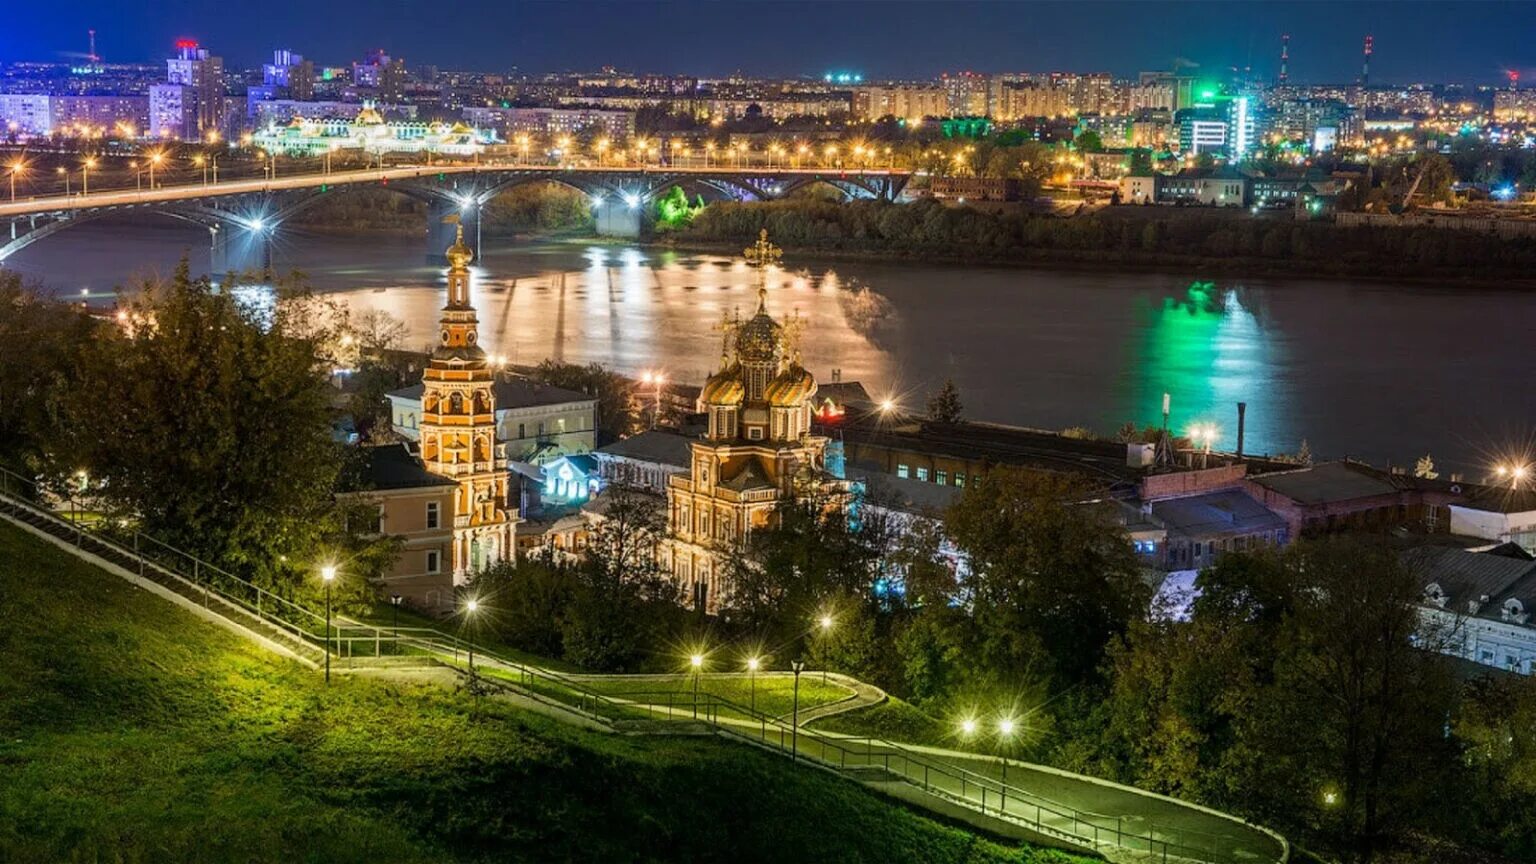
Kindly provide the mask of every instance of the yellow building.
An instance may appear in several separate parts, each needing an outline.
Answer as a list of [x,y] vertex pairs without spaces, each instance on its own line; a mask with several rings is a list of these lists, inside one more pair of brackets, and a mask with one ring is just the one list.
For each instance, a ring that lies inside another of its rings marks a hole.
[[[692,443],[689,471],[668,478],[669,542],[663,550],[664,562],[698,608],[716,609],[730,588],[724,584],[716,556],[744,539],[754,529],[771,525],[778,507],[804,490],[843,491],[846,484],[826,473],[823,461],[827,438],[811,434],[811,401],[818,389],[814,377],[801,365],[793,326],[787,328],[768,314],[766,288],[760,286],[758,311],[749,321],[726,323],[721,367],[701,388],[698,409],[707,415],[707,432]],[[749,260],[763,270],[779,256],[764,232],[756,247],[746,251]]]
[[461,225],[455,244],[445,252],[449,263],[447,301],[441,313],[439,341],[423,377],[424,388],[420,421],[421,462],[427,471],[456,481],[452,504],[450,565],[455,584],[461,584],[470,573],[513,555],[513,524],[516,516],[508,511],[508,479],[506,458],[497,434],[494,391],[495,373],[479,343],[476,312],[470,302],[468,265],[474,254],[464,243]]

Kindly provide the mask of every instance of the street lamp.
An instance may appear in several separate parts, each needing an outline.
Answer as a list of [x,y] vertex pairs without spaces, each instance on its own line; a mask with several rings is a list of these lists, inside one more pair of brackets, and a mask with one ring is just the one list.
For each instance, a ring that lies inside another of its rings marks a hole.
[[750,707],[755,714],[755,680],[757,672],[760,666],[760,659],[754,656],[748,659],[746,664],[749,672],[750,688]]
[[[465,605],[465,612],[466,630],[478,607],[478,602],[474,599],[468,599]],[[473,630],[470,631],[471,638],[468,642],[468,665],[471,678],[474,678],[474,653]]]
[[654,429],[658,426],[661,407],[661,398],[662,388],[666,381],[665,373],[646,371],[642,375],[642,383],[653,385],[654,389],[654,400],[653,415],[651,427]]
[[159,166],[164,160],[165,156],[163,152],[157,152],[150,155],[149,178],[151,190],[153,191],[156,185],[155,178],[155,168]]
[[690,656],[690,665],[692,669],[694,681],[693,692],[693,716],[696,720],[698,715],[699,681],[704,659],[702,655],[696,653]]
[[61,166],[56,168],[56,173],[64,177],[66,189],[66,197],[71,196],[70,185],[70,173],[63,167]]
[[1507,465],[1503,464],[1496,466],[1496,473],[1499,478],[1509,478],[1511,491],[1518,491],[1520,484],[1529,474],[1529,467],[1524,464],[1516,464],[1512,463]]
[[398,618],[400,606],[403,600],[403,596],[399,594],[391,594],[390,599],[393,609],[393,616],[392,627],[396,652],[399,653],[398,626]]
[[26,163],[19,158],[7,167],[9,168],[10,199],[13,203],[16,199],[16,182],[18,175],[22,174],[26,169]]
[[[833,626],[833,618],[828,614],[824,614],[819,617],[818,624],[823,637],[829,634]],[[827,665],[824,659],[823,666],[823,684],[827,684]]]
[[793,697],[792,732],[792,762],[797,760],[798,718],[798,703],[799,681],[806,662],[802,659],[795,659],[791,664],[794,676]]
[[202,169],[202,183],[205,187],[208,183],[208,170],[205,157],[201,154],[197,154],[193,156],[193,163]]
[[1001,808],[1006,812],[1006,791],[1008,762],[1005,753],[1006,749],[1010,747],[1015,730],[1015,723],[1012,718],[1003,717],[998,724],[999,759],[1001,765],[1002,781],[1003,786]]
[[95,157],[87,157],[82,164],[83,186],[82,194],[87,196],[89,191],[88,186],[89,170],[95,167],[97,163]]
[[336,576],[336,568],[330,564],[322,567],[321,574],[325,589],[326,616],[325,621],[325,681],[329,685],[330,677],[332,637],[331,628],[332,590],[331,586]]

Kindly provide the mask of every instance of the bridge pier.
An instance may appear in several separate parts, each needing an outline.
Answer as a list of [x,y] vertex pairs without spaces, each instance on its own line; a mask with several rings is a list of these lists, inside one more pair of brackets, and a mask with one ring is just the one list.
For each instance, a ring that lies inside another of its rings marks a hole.
[[211,238],[209,273],[216,280],[228,274],[267,273],[271,272],[271,235],[269,230],[245,228],[232,222],[225,221],[209,226]]
[[646,201],[636,201],[633,205],[623,197],[610,195],[601,198],[592,206],[596,233],[600,236],[604,236],[639,239],[648,233],[653,221],[646,217],[651,208]]
[[443,222],[446,217],[457,216],[463,225],[466,243],[473,249],[477,262],[481,255],[481,207],[476,204],[466,209],[459,202],[444,198],[434,200],[428,209],[428,237],[426,253],[426,263],[434,265],[445,265],[447,261],[444,253],[455,242],[456,229],[454,224]]

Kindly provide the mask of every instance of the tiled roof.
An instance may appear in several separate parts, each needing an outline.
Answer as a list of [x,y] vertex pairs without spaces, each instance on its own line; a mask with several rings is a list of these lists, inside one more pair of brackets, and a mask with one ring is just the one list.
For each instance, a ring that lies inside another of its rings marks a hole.
[[1177,533],[1187,537],[1248,534],[1287,527],[1284,520],[1240,490],[1230,489],[1197,495],[1156,501],[1152,506],[1153,515],[1164,524],[1171,534]]

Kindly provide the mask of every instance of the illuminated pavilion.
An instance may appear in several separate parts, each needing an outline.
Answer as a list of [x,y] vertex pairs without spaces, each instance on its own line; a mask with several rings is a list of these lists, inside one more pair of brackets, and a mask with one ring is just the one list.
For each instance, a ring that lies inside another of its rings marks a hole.
[[705,382],[697,406],[707,417],[707,432],[692,444],[689,471],[669,478],[668,491],[669,542],[663,550],[663,563],[690,594],[695,608],[714,609],[723,601],[719,557],[755,529],[772,525],[778,506],[801,495],[847,493],[847,484],[826,472],[823,458],[828,439],[811,434],[812,401],[817,391],[816,379],[802,366],[797,346],[798,318],[786,326],[769,315],[763,271],[780,255],[764,233],[756,246],[745,251],[747,259],[759,268],[759,307],[751,320],[724,322],[721,368]]
[[355,118],[294,118],[285,125],[273,124],[253,135],[252,144],[270,152],[296,156],[316,156],[343,150],[360,150],[370,153],[429,153],[452,156],[472,156],[482,153],[496,141],[494,132],[472,127],[462,122],[388,121],[372,103],[365,103]]

